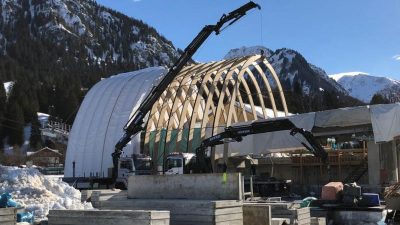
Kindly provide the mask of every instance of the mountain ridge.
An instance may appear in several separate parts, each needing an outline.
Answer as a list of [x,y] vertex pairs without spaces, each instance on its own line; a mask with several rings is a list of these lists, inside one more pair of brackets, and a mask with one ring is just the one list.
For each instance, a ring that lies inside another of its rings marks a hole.
[[346,72],[342,73],[329,75],[332,79],[334,79],[340,84],[348,91],[350,95],[366,103],[370,102],[375,94],[379,94],[385,97],[391,102],[395,102],[400,96],[400,81],[388,77],[380,76],[374,76],[364,72]]

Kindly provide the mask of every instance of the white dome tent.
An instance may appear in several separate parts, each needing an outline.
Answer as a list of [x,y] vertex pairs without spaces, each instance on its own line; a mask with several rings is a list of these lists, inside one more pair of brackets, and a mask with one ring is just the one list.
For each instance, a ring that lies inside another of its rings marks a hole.
[[[103,176],[107,176],[108,169],[112,164],[112,159],[111,154],[114,150],[114,146],[123,134],[123,128],[130,116],[136,109],[146,96],[148,92],[167,71],[164,67],[155,67],[133,72],[121,74],[102,80],[93,87],[86,96],[80,108],[73,125],[69,138],[67,153],[65,164],[65,177],[73,177],[73,162],[75,162],[75,176],[80,177],[94,175]],[[138,134],[124,149],[125,154],[130,155],[139,151],[139,144],[140,138]]]

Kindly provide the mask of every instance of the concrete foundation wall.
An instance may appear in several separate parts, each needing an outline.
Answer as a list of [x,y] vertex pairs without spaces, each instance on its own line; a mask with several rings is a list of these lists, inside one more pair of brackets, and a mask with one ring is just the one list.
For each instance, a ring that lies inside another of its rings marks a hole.
[[242,200],[242,176],[238,173],[229,173],[225,175],[221,173],[222,174],[195,174],[173,175],[152,175],[130,176],[128,182],[128,198],[153,199],[186,199],[209,200]]

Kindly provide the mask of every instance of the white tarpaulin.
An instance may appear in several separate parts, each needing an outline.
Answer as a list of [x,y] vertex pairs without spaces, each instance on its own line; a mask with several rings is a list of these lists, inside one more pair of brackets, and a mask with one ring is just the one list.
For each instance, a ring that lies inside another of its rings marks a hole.
[[[88,176],[91,174],[102,176],[107,176],[108,172],[108,168],[112,166],[112,159],[111,154],[114,150],[115,145],[124,133],[123,128],[132,114],[142,102],[150,90],[152,86],[156,85],[160,78],[166,73],[166,69],[162,67],[155,67],[117,75],[103,80],[98,83],[89,91],[81,105],[70,133],[65,164],[65,177],[72,177],[73,173],[71,164],[75,161],[75,176]],[[129,155],[139,152],[140,144],[140,135],[137,135],[124,149],[124,154]]]
[[[388,104],[365,106],[353,107],[322,111],[313,113],[300,114],[288,117],[296,126],[310,131],[314,127],[326,128],[343,127],[349,127],[372,124],[375,142],[385,142],[393,140],[394,137],[400,135],[400,104]],[[302,140],[301,136],[297,134],[297,139],[291,136],[288,131],[273,132],[251,135],[244,137],[242,142],[235,142],[229,143],[229,155],[261,154],[305,148],[300,144],[299,139]],[[217,153],[221,158],[224,146],[216,146]]]
[[353,107],[336,109],[316,112],[315,121],[315,127],[320,127],[324,128],[329,127],[346,127],[359,125],[370,124],[371,120],[370,114],[368,106],[361,106],[359,107]]
[[394,137],[400,135],[400,103],[390,104],[372,105],[370,106],[371,116],[371,121],[372,123],[375,142],[385,142],[393,140]]
[[[257,134],[244,137],[242,142],[233,142],[229,143],[229,155],[234,155],[263,154],[273,152],[277,152],[281,151],[299,149],[304,149],[304,147],[300,141],[306,142],[301,135],[297,135],[294,137],[290,135],[290,130],[284,130],[286,131],[281,131]],[[302,128],[309,131],[312,129],[314,123],[315,113],[300,114],[287,117],[299,128]],[[222,144],[216,148],[218,155],[222,156],[224,146]],[[247,123],[250,124],[251,122]]]

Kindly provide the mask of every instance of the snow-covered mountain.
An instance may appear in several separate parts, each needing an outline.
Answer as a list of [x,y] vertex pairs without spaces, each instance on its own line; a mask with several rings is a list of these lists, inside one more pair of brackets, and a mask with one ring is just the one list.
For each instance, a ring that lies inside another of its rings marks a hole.
[[147,67],[155,65],[170,65],[178,57],[178,53],[172,43],[159,34],[156,30],[140,21],[126,16],[113,10],[100,6],[93,0],[0,0],[0,55],[12,55],[15,50],[15,44],[24,45],[21,41],[21,37],[35,41],[39,41],[48,46],[53,45],[63,46],[64,53],[60,52],[57,59],[61,65],[63,59],[62,54],[72,54],[77,60],[83,60],[89,63],[111,63],[115,62],[140,65],[137,67]]
[[400,93],[400,81],[395,80],[387,77],[374,76],[367,73],[361,72],[348,72],[346,73],[342,73],[330,75],[331,78],[336,80],[340,85],[348,91],[350,95],[366,103],[370,102],[374,94],[381,94],[389,99],[396,98]]
[[322,90],[326,90],[336,92],[347,96],[347,91],[340,86],[337,82],[329,77],[324,70],[312,64],[307,62],[305,58],[297,51],[290,49],[284,48],[274,51],[262,46],[254,46],[252,47],[243,47],[230,50],[223,59],[226,59],[249,55],[259,54],[263,51],[268,60],[276,71],[282,84],[286,90],[291,89],[293,90],[295,86],[300,87],[305,95],[312,95],[318,93]]
[[228,59],[241,57],[243,56],[259,54],[263,53],[266,57],[270,57],[273,53],[273,51],[263,46],[259,46],[245,47],[243,45],[243,47],[232,49],[224,56],[224,59]]

